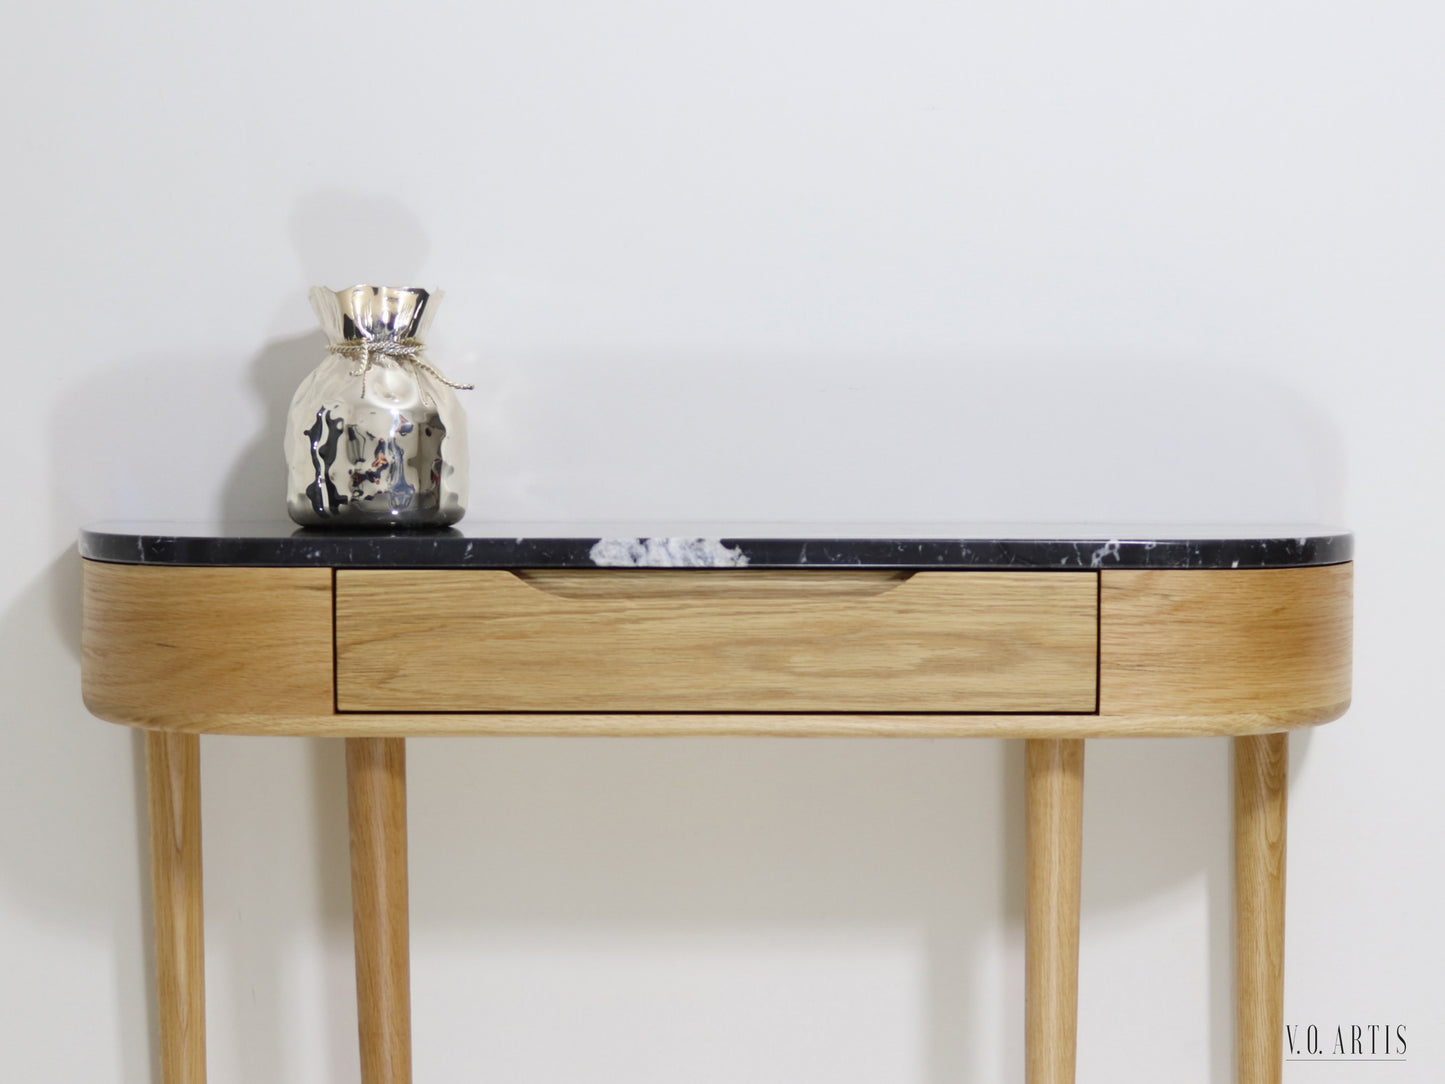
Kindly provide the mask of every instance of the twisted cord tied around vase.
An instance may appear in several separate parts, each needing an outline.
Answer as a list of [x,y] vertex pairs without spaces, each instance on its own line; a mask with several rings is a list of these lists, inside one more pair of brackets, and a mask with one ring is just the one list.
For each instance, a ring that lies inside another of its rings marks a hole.
[[362,364],[349,375],[362,377],[361,396],[366,395],[366,378],[372,366],[374,356],[381,355],[401,359],[424,371],[443,384],[455,390],[473,390],[475,385],[451,381],[420,356],[424,344],[415,339],[388,340],[369,339],[361,341],[350,341],[330,344],[328,352],[348,357],[361,357]]

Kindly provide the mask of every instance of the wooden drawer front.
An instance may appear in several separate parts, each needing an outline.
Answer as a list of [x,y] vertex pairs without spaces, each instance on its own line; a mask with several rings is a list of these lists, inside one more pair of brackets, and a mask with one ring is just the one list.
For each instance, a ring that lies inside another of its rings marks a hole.
[[336,707],[343,712],[1092,712],[1097,708],[1097,574],[820,571],[601,571],[513,573],[506,571],[341,570],[335,576]]

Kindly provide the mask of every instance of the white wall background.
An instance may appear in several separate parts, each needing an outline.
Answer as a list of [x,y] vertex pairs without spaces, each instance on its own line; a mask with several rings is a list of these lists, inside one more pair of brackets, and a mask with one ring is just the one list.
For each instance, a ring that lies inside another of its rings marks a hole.
[[[8,1081],[141,1084],[154,1077],[140,764],[136,736],[88,718],[78,697],[78,525],[101,518],[271,517],[281,511],[280,419],[292,389],[320,355],[305,288],[365,281],[444,285],[433,354],[455,378],[472,380],[473,519],[1345,521],[1359,532],[1356,706],[1346,720],[1294,742],[1287,1021],[1407,1025],[1406,1063],[1286,1066],[1290,1084],[1440,1081],[1445,1069],[1438,687],[1445,256],[1442,8],[1425,0],[1187,2],[441,2],[409,3],[8,5],[0,142],[9,524],[0,592],[0,1043]],[[417,1080],[935,1084],[1021,1080],[1021,756],[998,742],[515,740],[412,743],[414,985]],[[1079,1079],[1110,1084],[1222,1084],[1231,1078],[1228,757],[1223,741],[1090,746]],[[355,1081],[342,750],[321,741],[204,741],[211,1067],[215,1084]]]

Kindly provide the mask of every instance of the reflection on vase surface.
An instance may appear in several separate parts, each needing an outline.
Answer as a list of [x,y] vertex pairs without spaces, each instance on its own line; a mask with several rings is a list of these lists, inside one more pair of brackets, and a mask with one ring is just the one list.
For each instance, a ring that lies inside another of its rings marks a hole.
[[464,514],[468,464],[464,417],[452,385],[425,360],[423,343],[439,294],[416,288],[357,286],[341,292],[315,287],[309,297],[330,342],[326,358],[302,383],[293,399],[287,422],[288,515],[303,526],[444,526],[457,522]]

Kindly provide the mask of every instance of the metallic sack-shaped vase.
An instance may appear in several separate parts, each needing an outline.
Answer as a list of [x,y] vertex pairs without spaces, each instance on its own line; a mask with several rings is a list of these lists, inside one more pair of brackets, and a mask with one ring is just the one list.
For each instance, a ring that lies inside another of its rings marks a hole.
[[312,527],[420,527],[449,525],[461,519],[465,510],[468,461],[464,416],[453,390],[470,387],[449,381],[425,360],[423,341],[441,293],[419,289],[359,285],[339,292],[316,286],[308,296],[329,341],[327,357],[299,386],[288,413],[285,447],[288,472],[287,512],[296,523]]

